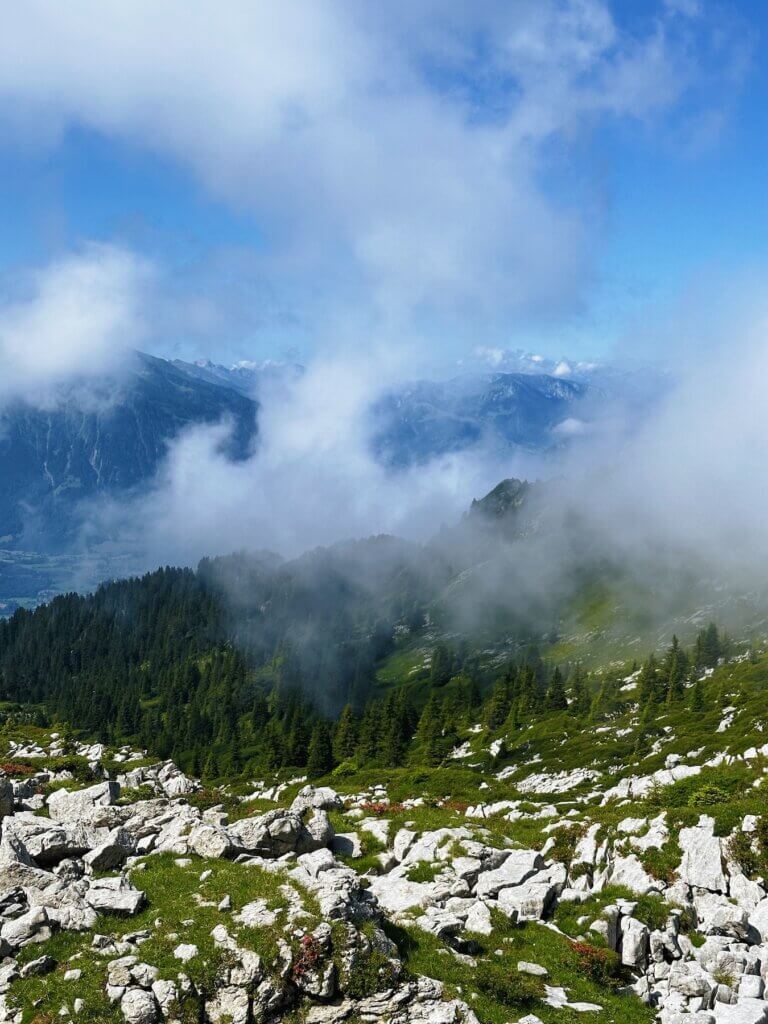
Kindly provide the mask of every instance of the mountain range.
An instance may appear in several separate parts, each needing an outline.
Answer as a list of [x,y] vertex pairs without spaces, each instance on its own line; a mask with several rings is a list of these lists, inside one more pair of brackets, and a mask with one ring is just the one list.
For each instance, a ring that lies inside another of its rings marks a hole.
[[[232,428],[221,453],[235,462],[247,459],[258,446],[260,396],[269,385],[271,401],[287,400],[291,384],[305,372],[301,365],[272,362],[240,363],[228,368],[208,361],[193,363],[136,353],[123,372],[66,383],[43,406],[20,398],[0,408],[0,602],[34,601],[60,589],[72,575],[72,545],[95,500],[127,500],[148,490],[161,467],[170,443],[191,427],[228,421]],[[588,432],[618,400],[643,407],[659,389],[638,385],[636,379],[583,365],[552,364],[519,355],[504,363],[517,369],[466,372],[446,380],[420,380],[390,390],[371,406],[367,428],[373,457],[394,470],[476,447],[499,452],[552,453]],[[115,571],[92,562],[86,578],[89,584]]]

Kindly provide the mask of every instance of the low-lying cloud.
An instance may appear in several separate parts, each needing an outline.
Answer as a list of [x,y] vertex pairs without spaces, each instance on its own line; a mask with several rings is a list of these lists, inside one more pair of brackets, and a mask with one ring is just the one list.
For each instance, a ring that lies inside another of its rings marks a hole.
[[47,407],[60,401],[60,386],[94,380],[118,369],[145,333],[140,297],[142,284],[148,273],[146,265],[134,255],[121,248],[92,244],[42,268],[30,271],[16,280],[14,290],[0,306],[0,402],[21,399],[39,407]]

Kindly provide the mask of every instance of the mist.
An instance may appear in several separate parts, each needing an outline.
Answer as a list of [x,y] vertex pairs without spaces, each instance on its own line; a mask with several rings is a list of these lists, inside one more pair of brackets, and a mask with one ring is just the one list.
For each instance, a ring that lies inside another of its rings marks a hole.
[[0,407],[12,401],[24,401],[36,408],[53,408],[65,399],[87,406],[106,400],[104,394],[88,385],[122,370],[147,333],[139,297],[150,273],[148,264],[133,253],[116,246],[91,243],[48,264],[18,273],[7,285],[0,307],[0,360],[4,369],[0,380]]

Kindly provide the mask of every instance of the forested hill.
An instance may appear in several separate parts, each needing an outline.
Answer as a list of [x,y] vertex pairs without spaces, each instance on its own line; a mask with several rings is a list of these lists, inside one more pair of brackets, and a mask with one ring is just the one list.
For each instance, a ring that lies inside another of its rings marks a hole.
[[[457,525],[421,547],[385,535],[317,550],[289,562],[263,552],[203,560],[197,570],[164,568],[138,579],[107,583],[90,595],[64,595],[33,611],[21,610],[0,624],[0,700],[37,708],[34,713],[107,741],[131,740],[198,773],[212,757],[220,765],[304,766],[309,758],[313,730],[328,762],[331,724],[341,717],[348,737],[335,740],[334,758],[399,764],[413,736],[429,734],[444,757],[457,730],[500,677],[508,681],[507,713],[521,715],[564,702],[559,690],[566,686],[576,709],[591,703],[581,664],[609,634],[596,628],[599,620],[635,626],[610,587],[617,573],[606,561],[559,563],[556,584],[545,586],[543,551],[551,539],[525,484],[506,480]],[[637,641],[602,658],[620,664],[670,640],[672,620],[664,619],[664,633],[638,651]],[[434,725],[417,728],[420,714],[431,706]],[[574,622],[587,642],[580,646],[568,632]]]
[[89,596],[65,595],[33,611],[22,610],[0,624],[0,695],[4,700],[45,705],[47,713],[102,738],[132,737],[159,754],[172,754],[191,767],[214,745],[224,754],[238,758],[241,741],[266,760],[298,764],[305,760],[311,725],[318,714],[335,716],[346,703],[362,710],[375,686],[376,668],[392,649],[397,624],[406,630],[424,619],[424,603],[435,585],[423,552],[391,538],[383,537],[311,553],[289,564],[268,556],[239,556],[203,561],[197,571],[165,568],[140,578],[106,584]]

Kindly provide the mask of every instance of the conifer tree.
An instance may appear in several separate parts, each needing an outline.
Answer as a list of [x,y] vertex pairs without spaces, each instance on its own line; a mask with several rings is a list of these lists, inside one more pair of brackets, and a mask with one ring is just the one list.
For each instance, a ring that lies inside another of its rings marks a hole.
[[546,696],[545,705],[548,710],[564,710],[568,708],[568,703],[562,677],[559,668],[556,667],[554,671],[547,690]]
[[333,756],[330,732],[326,723],[321,720],[314,727],[309,745],[307,764],[307,774],[309,778],[317,778],[326,774],[333,769]]
[[576,716],[581,716],[586,714],[589,709],[589,693],[587,687],[586,673],[579,663],[574,668],[570,678],[571,699],[569,705],[570,712]]
[[486,717],[487,726],[492,731],[498,729],[505,721],[509,712],[509,699],[507,683],[504,679],[500,678],[494,683],[493,691],[487,706]]
[[417,736],[422,749],[421,756],[425,763],[432,765],[438,764],[442,758],[443,720],[441,703],[437,693],[433,691],[422,712],[417,729]]
[[333,753],[335,760],[339,763],[353,758],[356,750],[358,738],[358,723],[351,705],[347,704],[343,709],[335,728],[333,738]]
[[220,772],[218,759],[213,749],[211,749],[204,766],[202,776],[204,781],[209,782],[216,780],[220,777]]
[[430,672],[430,681],[433,686],[442,686],[446,684],[451,677],[453,659],[450,651],[446,645],[442,644],[438,644],[433,651]]
[[680,646],[677,636],[673,636],[672,643],[665,656],[664,671],[666,676],[667,694],[667,701],[670,705],[683,697],[685,689],[685,679],[688,672],[688,659],[686,653]]
[[651,654],[644,664],[642,668],[638,682],[638,697],[640,705],[644,708],[661,701],[666,694],[666,685],[662,674],[659,670],[655,655]]
[[703,683],[700,677],[695,680],[691,691],[690,704],[690,710],[694,713],[700,713],[706,710],[706,703]]

